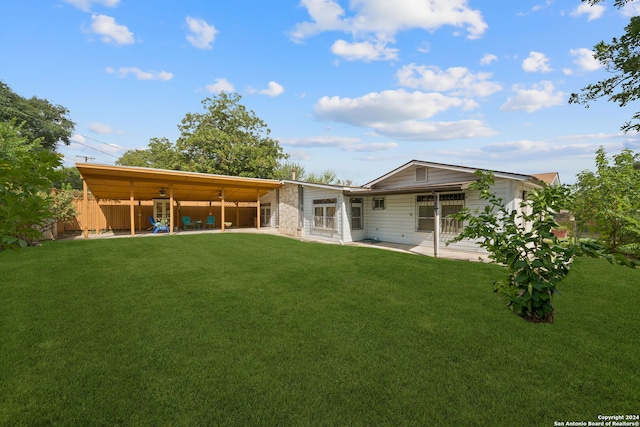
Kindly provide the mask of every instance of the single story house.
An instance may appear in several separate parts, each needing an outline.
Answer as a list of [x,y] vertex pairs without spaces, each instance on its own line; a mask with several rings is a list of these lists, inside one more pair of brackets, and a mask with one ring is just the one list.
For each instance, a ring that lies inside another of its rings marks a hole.
[[[439,248],[461,231],[464,225],[448,216],[466,207],[482,208],[485,202],[478,197],[478,192],[469,190],[469,185],[476,180],[476,168],[413,160],[361,186],[342,186],[305,182],[293,179],[279,181],[132,167],[80,164],[76,165],[85,183],[85,207],[88,189],[99,200],[118,200],[125,214],[121,215],[135,235],[136,209],[140,210],[141,202],[154,200],[154,216],[160,216],[155,206],[160,206],[172,233],[179,220],[180,202],[193,201],[205,201],[205,209],[217,208],[218,216],[217,225],[224,231],[229,208],[244,202],[255,219],[251,225],[257,227],[274,227],[283,235],[342,243],[370,240],[431,247],[437,257]],[[533,188],[559,184],[558,173],[530,175],[492,170],[495,180],[493,191],[506,202],[508,209],[519,209],[520,203]],[[462,241],[450,246],[451,249],[480,252],[481,248],[473,241]]]
[[[459,233],[465,225],[447,216],[467,207],[472,209],[484,207],[485,202],[478,197],[478,192],[469,190],[467,186],[476,180],[475,168],[413,160],[361,186],[339,186],[287,180],[282,182],[282,187],[262,197],[261,203],[278,208],[272,210],[271,225],[279,228],[280,233],[302,238],[310,238],[345,243],[364,240],[379,241],[431,247],[437,257],[439,248]],[[509,210],[517,209],[529,190],[547,185],[559,185],[559,177],[557,173],[530,175],[506,172],[492,171],[495,179],[494,192],[506,202]],[[478,245],[471,241],[464,241],[451,245],[450,249],[469,251],[483,251]]]

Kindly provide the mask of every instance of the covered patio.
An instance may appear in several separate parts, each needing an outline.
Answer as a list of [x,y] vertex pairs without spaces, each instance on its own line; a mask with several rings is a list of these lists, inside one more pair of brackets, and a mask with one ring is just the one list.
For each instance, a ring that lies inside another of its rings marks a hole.
[[[173,234],[179,223],[174,207],[176,202],[215,202],[221,204],[221,231],[225,232],[225,212],[227,203],[256,203],[256,228],[260,229],[260,199],[268,193],[280,187],[281,183],[276,180],[261,179],[147,168],[77,163],[76,166],[83,180],[83,199],[82,210],[85,216],[88,208],[88,192],[90,191],[96,200],[109,200],[128,201],[130,216],[130,235],[135,236],[135,206],[141,201],[163,199],[168,201],[168,223],[169,233]],[[87,225],[83,225],[83,238],[88,238],[89,231]]]

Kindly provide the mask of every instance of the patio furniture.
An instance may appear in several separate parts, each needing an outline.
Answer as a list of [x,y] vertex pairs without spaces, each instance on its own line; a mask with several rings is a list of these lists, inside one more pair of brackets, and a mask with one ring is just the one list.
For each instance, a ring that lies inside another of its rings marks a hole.
[[212,229],[215,228],[215,223],[216,217],[211,215],[210,214],[207,218],[203,228],[205,229],[208,227],[206,226],[211,226]]
[[195,231],[195,223],[191,221],[191,220],[190,216],[182,216],[183,229],[185,229],[185,230],[190,226],[192,226],[194,229]]
[[163,231],[169,233],[169,226],[158,222],[151,216],[149,216],[149,220],[153,227],[153,234],[157,234],[159,231]]

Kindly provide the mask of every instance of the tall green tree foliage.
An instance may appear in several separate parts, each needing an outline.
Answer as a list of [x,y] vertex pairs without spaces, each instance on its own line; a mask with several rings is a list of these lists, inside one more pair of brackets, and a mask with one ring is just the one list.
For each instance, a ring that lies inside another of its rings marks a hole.
[[[580,93],[572,93],[568,103],[584,104],[587,108],[591,101],[604,98],[623,107],[640,98],[640,17],[635,16],[630,18],[630,22],[625,28],[625,32],[620,38],[613,38],[610,43],[602,41],[593,47],[594,56],[612,76],[596,83],[584,87]],[[621,129],[625,132],[632,131],[640,131],[640,112],[636,112],[629,121],[624,124]],[[621,7],[634,0],[615,0],[615,6]],[[592,5],[605,0],[581,0]]]
[[129,150],[122,155],[116,162],[116,164],[126,166],[134,166],[173,170],[189,170],[186,160],[172,143],[166,138],[152,138],[148,145],[149,149],[143,149]]
[[612,251],[616,251],[627,245],[640,243],[640,170],[636,166],[640,160],[640,156],[627,149],[612,157],[612,162],[608,159],[605,150],[601,146],[596,155],[596,172],[585,170],[578,174],[575,188],[576,196],[572,209],[580,227],[593,226]]
[[62,164],[60,156],[52,151],[42,147],[38,140],[29,143],[20,127],[11,122],[0,122],[0,251],[9,248],[17,249],[25,247],[29,242],[42,238],[42,233],[36,228],[44,225],[54,218],[54,201],[49,191],[53,182],[59,178],[58,172]]
[[491,192],[491,187],[494,183],[493,175],[488,172],[477,171],[478,181],[470,185],[469,189],[478,191],[480,199],[485,200],[486,204],[483,210],[472,210],[466,208],[451,217],[466,223],[462,232],[448,243],[458,242],[466,238],[475,240],[490,253],[490,258],[496,262],[505,266],[508,273],[506,280],[495,283],[495,291],[508,301],[508,306],[518,315],[531,322],[552,323],[556,313],[551,299],[557,292],[557,286],[569,273],[572,261],[575,256],[605,257],[610,261],[633,266],[625,257],[607,254],[601,246],[588,242],[580,242],[576,244],[560,245],[552,230],[558,226],[553,214],[570,205],[571,201],[571,192],[567,186],[548,186],[532,190],[527,196],[527,200],[521,202],[519,210],[508,210],[505,201]]
[[75,125],[68,117],[69,111],[61,105],[54,105],[47,100],[34,97],[27,99],[15,93],[4,83],[0,81],[0,122],[8,122],[14,119],[21,125],[19,132],[28,141],[38,141],[43,148],[55,151],[58,143],[69,144]]
[[215,97],[207,98],[202,101],[205,113],[187,113],[178,127],[182,134],[177,141],[177,148],[185,157],[190,171],[238,176],[264,178],[273,178],[278,167],[279,161],[287,158],[277,140],[272,139],[266,123],[240,103],[241,97],[237,94],[227,94],[223,92]]

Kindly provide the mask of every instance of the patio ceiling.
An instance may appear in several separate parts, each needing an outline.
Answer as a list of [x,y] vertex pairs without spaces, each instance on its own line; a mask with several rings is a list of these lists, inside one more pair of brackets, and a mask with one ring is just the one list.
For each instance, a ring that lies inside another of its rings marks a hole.
[[[220,201],[220,191],[224,191],[224,200],[232,202],[254,202],[259,197],[281,186],[280,182],[276,180],[259,179],[158,169],[123,166],[116,166],[81,163],[77,163],[76,167],[92,194],[98,199],[121,200],[129,200],[132,187],[134,200],[148,200],[156,198],[169,198],[172,186],[174,199],[180,201]],[[165,197],[160,194],[161,188],[166,192]]]

